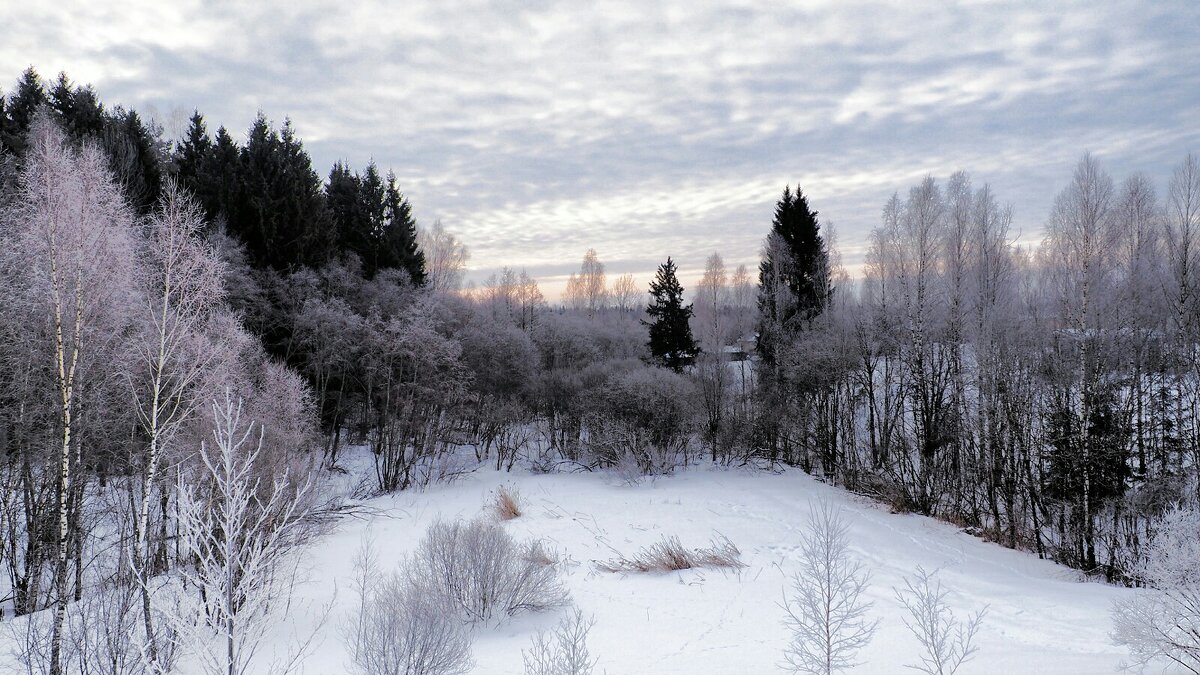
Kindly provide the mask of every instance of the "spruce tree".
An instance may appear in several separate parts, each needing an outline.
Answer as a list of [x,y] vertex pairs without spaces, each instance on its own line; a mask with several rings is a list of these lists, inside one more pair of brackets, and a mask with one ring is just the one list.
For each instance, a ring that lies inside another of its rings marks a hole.
[[[284,270],[319,265],[326,261],[336,245],[335,238],[322,184],[288,120],[277,133],[261,112],[251,127],[246,145],[240,151],[238,179],[227,208],[229,230],[243,241],[256,266]],[[221,149],[222,141],[219,134],[216,145]]]
[[425,259],[416,242],[416,227],[410,204],[397,188],[394,174],[390,173],[383,179],[373,161],[362,176],[352,172],[345,164],[339,162],[332,170],[326,189],[326,199],[337,230],[337,242],[339,250],[356,254],[361,261],[364,275],[371,279],[381,269],[402,269],[407,272],[415,285],[423,285],[425,281]]
[[384,198],[384,228],[380,235],[380,248],[387,253],[384,257],[386,266],[407,270],[414,285],[423,286],[426,280],[425,255],[418,247],[416,223],[412,215],[411,203],[398,190],[394,173],[388,173]]
[[174,157],[179,184],[190,191],[204,209],[209,220],[215,218],[217,210],[214,186],[207,173],[207,164],[212,148],[212,141],[209,136],[203,116],[198,111],[194,111],[183,137],[177,144]]
[[692,361],[698,350],[692,335],[689,321],[693,312],[692,305],[683,306],[683,289],[677,278],[675,265],[669,256],[667,261],[658,268],[656,278],[650,284],[651,302],[645,311],[653,320],[642,324],[649,326],[649,347],[652,355],[660,364],[677,372]]
[[47,102],[47,97],[41,80],[35,69],[31,67],[24,71],[7,104],[7,122],[4,136],[0,141],[4,148],[16,155],[23,155],[26,143],[26,136],[38,108]]
[[758,304],[759,308],[758,350],[765,363],[774,365],[779,347],[789,336],[809,326],[826,308],[832,293],[827,249],[821,233],[816,211],[811,210],[799,186],[793,195],[789,185],[777,203],[771,232],[768,237],[760,267]]

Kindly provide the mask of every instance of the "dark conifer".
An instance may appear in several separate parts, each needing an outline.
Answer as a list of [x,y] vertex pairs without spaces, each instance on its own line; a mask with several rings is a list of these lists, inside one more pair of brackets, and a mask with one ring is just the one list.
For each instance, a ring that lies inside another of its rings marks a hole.
[[805,197],[799,187],[794,194],[786,186],[783,195],[777,203],[771,232],[768,238],[760,268],[758,305],[760,313],[758,351],[768,364],[774,363],[779,344],[792,334],[807,327],[827,306],[832,293],[827,249],[820,233],[817,212],[811,210]]
[[34,68],[29,67],[23,73],[6,107],[7,121],[5,133],[0,142],[5,149],[17,155],[23,155],[26,142],[26,136],[38,108],[47,103],[47,98],[41,79]]
[[658,268],[655,280],[650,283],[651,302],[645,311],[653,320],[643,323],[649,327],[649,346],[652,356],[664,366],[678,372],[693,360],[698,350],[692,335],[689,320],[692,315],[692,305],[683,306],[683,288],[677,279],[676,266],[669,256],[667,261]]

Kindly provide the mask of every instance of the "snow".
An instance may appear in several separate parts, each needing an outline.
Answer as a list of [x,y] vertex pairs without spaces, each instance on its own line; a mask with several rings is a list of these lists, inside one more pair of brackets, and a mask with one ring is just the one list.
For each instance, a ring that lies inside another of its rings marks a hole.
[[[860,673],[895,673],[918,659],[918,644],[902,623],[900,607],[892,589],[919,566],[937,570],[958,616],[987,607],[976,656],[960,673],[1118,673],[1124,650],[1110,643],[1112,601],[1137,591],[1081,580],[1077,572],[967,535],[953,526],[919,516],[891,514],[885,508],[819,482],[797,470],[774,473],[701,468],[631,486],[603,473],[533,475],[482,470],[455,484],[368,500],[365,505],[377,511],[367,519],[346,519],[304,553],[310,580],[300,587],[291,617],[297,625],[279,628],[262,651],[282,653],[288,637],[316,624],[322,606],[333,605],[303,672],[314,674],[347,672],[350,664],[340,634],[356,601],[351,585],[354,555],[365,535],[374,538],[386,567],[414,548],[434,519],[487,515],[492,492],[502,484],[519,493],[525,514],[503,525],[518,539],[539,537],[557,549],[574,603],[596,620],[587,642],[593,656],[599,657],[598,673],[776,673],[788,638],[778,603],[797,564],[799,529],[811,500],[822,496],[843,507],[854,551],[873,573],[868,596],[874,603],[871,614],[881,620],[875,639],[861,655]],[[593,562],[631,553],[673,534],[687,547],[706,546],[719,533],[739,547],[747,567],[739,572],[694,570],[665,574],[615,574],[596,572]],[[549,614],[520,616],[496,628],[477,630],[474,645],[475,673],[522,673],[522,655],[537,631],[553,627],[567,609]]]

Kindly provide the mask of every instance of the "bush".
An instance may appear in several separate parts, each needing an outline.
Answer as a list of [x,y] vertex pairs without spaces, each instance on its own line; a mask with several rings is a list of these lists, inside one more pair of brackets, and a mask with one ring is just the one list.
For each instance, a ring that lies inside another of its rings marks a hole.
[[1143,666],[1160,657],[1173,662],[1193,672],[1200,672],[1200,576],[1197,572],[1197,562],[1200,558],[1200,511],[1175,508],[1158,519],[1152,528],[1153,538],[1131,571],[1134,578],[1151,588],[1115,605],[1113,611],[1114,626],[1113,637],[1116,643],[1129,647],[1136,665]]
[[442,595],[411,584],[401,572],[395,572],[380,578],[377,573],[359,562],[359,577],[368,583],[360,583],[360,609],[351,637],[354,642],[354,664],[362,675],[455,675],[468,672],[472,668],[470,631],[446,604]]
[[431,526],[405,570],[409,583],[429,594],[441,596],[448,607],[464,621],[474,624],[484,624],[525,611],[544,611],[567,603],[567,592],[558,580],[552,558],[538,541],[520,545],[498,524],[477,519],[472,521],[438,522]]
[[869,621],[865,616],[873,605],[862,597],[868,588],[870,573],[851,554],[849,546],[849,529],[838,508],[825,500],[810,505],[808,525],[800,540],[800,568],[793,578],[793,594],[784,598],[785,624],[793,635],[785,653],[784,668],[791,672],[825,675],[850,669],[857,665],[854,657],[873,637],[879,621]]
[[986,611],[986,607],[962,620],[956,617],[947,600],[949,592],[936,577],[936,572],[930,574],[918,566],[915,578],[904,577],[905,589],[893,588],[897,599],[906,609],[908,616],[902,618],[904,624],[918,640],[922,648],[920,664],[906,664],[906,667],[930,675],[952,675],[978,651],[974,641]]
[[688,462],[694,435],[698,428],[696,389],[694,383],[682,376],[665,369],[641,366],[630,367],[626,362],[615,362],[604,381],[592,389],[586,418],[588,447],[596,463],[602,466],[619,467],[626,473],[632,468],[643,474],[669,474],[677,466]]
[[597,569],[608,572],[667,572],[694,568],[739,569],[746,566],[740,559],[740,550],[726,538],[722,536],[715,539],[710,547],[689,550],[683,547],[676,536],[670,536],[655,544],[642,549],[632,557],[621,557],[611,560],[597,563]]

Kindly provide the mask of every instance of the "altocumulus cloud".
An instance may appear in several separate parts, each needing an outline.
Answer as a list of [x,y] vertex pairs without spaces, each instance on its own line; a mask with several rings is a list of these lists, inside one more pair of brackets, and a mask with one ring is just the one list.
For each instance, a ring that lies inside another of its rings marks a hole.
[[929,173],[941,177],[963,168],[1013,204],[1022,237],[1037,238],[1053,197],[1080,153],[1090,149],[1118,176],[1141,169],[1162,184],[1174,164],[1200,144],[1200,67],[1197,3],[914,3],[820,2],[787,4],[744,2],[575,3],[503,2],[68,2],[0,5],[0,72],[10,83],[28,65],[95,84],[104,100],[163,111],[200,109],[212,123],[244,130],[259,109],[277,121],[290,116],[322,172],[340,158],[359,168],[371,159],[396,171],[422,222],[439,218],[471,247],[477,279],[505,264],[528,267],[534,274],[560,276],[593,246],[612,270],[645,278],[668,253],[694,274],[710,251],[721,251],[729,264],[753,263],[782,185],[800,183],[824,218],[836,222],[847,263],[853,266],[886,198]]

